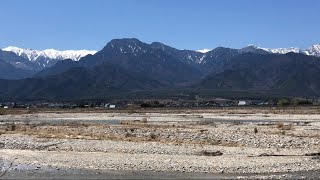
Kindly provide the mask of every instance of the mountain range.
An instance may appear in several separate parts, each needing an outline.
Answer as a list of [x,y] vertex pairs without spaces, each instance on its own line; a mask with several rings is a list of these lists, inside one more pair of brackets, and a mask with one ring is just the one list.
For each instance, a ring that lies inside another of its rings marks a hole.
[[[0,59],[5,60],[7,62],[20,69],[30,70],[33,71],[38,71],[55,65],[58,61],[65,60],[69,59],[73,61],[79,61],[83,57],[87,55],[93,55],[99,51],[93,50],[69,50],[61,51],[53,49],[38,50],[30,49],[26,49],[10,46],[0,50]],[[247,52],[252,52],[256,53],[260,51],[260,53],[282,54],[286,54],[291,52],[296,53],[301,53],[307,55],[320,57],[320,44],[313,45],[307,49],[301,49],[292,47],[290,48],[264,48],[250,45],[241,49],[237,49],[240,53]],[[202,63],[206,56],[207,58],[207,53],[211,51],[217,51],[220,47],[213,49],[207,49],[192,51],[194,50],[180,50],[180,55],[184,56],[185,60],[194,63],[198,64]],[[170,47],[160,43],[155,42],[150,45],[155,48],[164,49],[168,50],[172,47]]]
[[93,98],[101,98],[121,93],[150,92],[188,89],[196,93],[205,90],[213,93],[217,91],[261,93],[268,95],[309,97],[316,97],[320,95],[320,57],[319,59],[320,45],[315,45],[306,50],[298,50],[293,48],[285,49],[274,49],[260,48],[252,45],[239,49],[220,47],[207,51],[180,50],[158,42],[148,44],[133,38],[111,40],[101,51],[66,51],[46,50],[42,51],[22,49],[11,47],[0,49],[0,100],[74,99]]
[[[320,57],[320,44],[313,45],[307,49],[302,49],[293,47],[287,48],[266,48],[258,47],[254,45],[250,44],[252,45],[247,45],[249,46],[242,49],[248,48],[246,49],[252,49],[253,51],[260,50],[275,54],[286,54],[291,52],[296,53],[301,53],[307,55]],[[206,53],[212,50],[213,49],[205,49],[201,50],[197,50],[197,52]]]
[[[61,51],[50,49],[40,51],[40,50],[25,49],[9,46],[11,47],[3,48],[0,52],[0,60],[3,60],[2,64],[6,62],[12,66],[18,73],[12,73],[14,71],[10,71],[11,73],[6,74],[0,73],[0,78],[18,79],[21,78],[30,77],[37,72],[56,64],[59,61],[69,59],[77,62],[81,58],[89,54],[95,54],[97,51],[79,50],[73,50]],[[0,66],[0,71],[4,72],[4,66]]]

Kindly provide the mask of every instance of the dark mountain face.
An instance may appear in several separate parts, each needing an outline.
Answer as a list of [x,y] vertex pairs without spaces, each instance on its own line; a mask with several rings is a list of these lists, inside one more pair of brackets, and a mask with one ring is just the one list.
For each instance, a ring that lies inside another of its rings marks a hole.
[[281,93],[284,95],[303,96],[316,96],[320,95],[320,78],[318,75],[320,72],[320,58],[313,57],[300,54],[291,53],[284,55],[274,55],[270,54],[268,55],[245,53],[236,57],[226,65],[224,71],[218,74],[214,73],[205,78],[201,83],[201,87],[212,89],[239,90],[265,91]]
[[255,47],[257,46],[250,45],[246,47],[238,50],[240,54],[241,53],[247,53],[260,54],[265,55],[270,54],[269,52],[262,49]]
[[36,72],[43,68],[38,65],[24,58],[19,56],[12,52],[4,51],[3,52],[0,48],[0,79],[20,79],[29,77],[33,76]]
[[120,40],[113,40],[106,45],[104,49],[97,53],[96,58],[101,59],[106,62],[118,65],[123,68],[129,71],[137,73],[141,73],[164,83],[172,84],[176,83],[189,82],[195,80],[201,76],[201,72],[190,65],[181,61],[181,60],[170,54],[160,49],[154,48],[149,44],[143,43],[136,39],[122,39]]
[[144,75],[166,84],[170,84],[172,85],[178,83],[191,82],[201,77],[202,72],[191,65],[181,61],[180,59],[158,48],[154,48],[150,45],[142,42],[136,39],[117,39],[110,42],[100,51],[93,55],[87,56],[83,58],[78,62],[60,62],[56,65],[38,74],[38,76],[41,76],[57,74],[64,70],[68,69],[68,67],[93,67],[103,63],[108,63],[116,65],[130,72]]
[[161,50],[166,53],[174,57],[182,62],[190,65],[196,68],[201,71],[202,71],[201,66],[201,62],[204,56],[204,54],[196,51],[188,50],[179,50],[163,44],[158,42],[155,42],[149,45],[155,49]]
[[9,63],[1,59],[0,60],[0,79],[18,79],[26,77],[32,76],[35,72],[27,70],[21,69],[15,67]]
[[64,60],[54,59],[44,57],[40,57],[36,60],[37,61],[32,64],[34,64],[38,67],[40,67],[36,70],[42,70],[46,68],[50,67],[56,64],[57,62],[62,61]]
[[204,56],[201,65],[201,69],[207,74],[205,75],[212,73],[217,73],[223,71],[226,64],[228,64],[232,59],[240,54],[238,50],[234,49],[219,47],[217,48],[216,48],[211,51],[207,52]]
[[3,52],[0,48],[0,59],[4,60],[5,61],[15,67],[21,69],[31,71],[38,71],[42,69],[44,68],[42,67],[38,64],[31,62],[27,59],[19,56],[12,52],[4,51]]
[[[123,91],[150,90],[161,88],[167,89],[174,88],[214,89],[228,91],[273,92],[287,96],[320,96],[320,58],[298,54],[291,53],[283,55],[272,54],[256,47],[249,46],[240,50],[220,47],[206,53],[187,50],[179,50],[160,43],[147,44],[135,39],[115,39],[110,42],[100,51],[93,55],[89,55],[76,62],[69,60],[60,61],[55,65],[40,72],[34,78],[14,81],[0,80],[0,96],[11,98],[35,98],[39,97],[52,98],[75,98],[102,97],[106,94],[116,94]],[[0,77],[11,77],[10,73],[22,73],[6,61],[1,61],[0,66]],[[23,73],[20,77],[27,77]]]
[[225,64],[229,63],[230,60],[234,57],[242,53],[237,49],[233,49],[221,47],[218,47],[206,53],[201,53],[196,51],[186,50],[179,50],[165,45],[161,43],[156,42],[151,44],[151,47],[159,49],[173,56],[183,62],[192,66],[200,71],[201,71],[204,76],[213,72],[217,72],[221,71],[224,67]]
[[3,98],[20,99],[33,99],[38,100],[39,98],[50,99],[72,99],[81,98],[102,97],[105,95],[118,93],[124,91],[147,90],[151,90],[155,88],[164,87],[161,83],[153,80],[148,77],[130,73],[119,67],[109,64],[102,64],[93,68],[84,68],[82,67],[72,68],[61,74],[53,76],[49,76],[44,78],[32,78],[20,80],[0,80],[0,93]]
[[156,80],[169,84],[189,83],[197,80],[212,72],[216,72],[221,71],[226,63],[227,63],[234,57],[240,54],[239,50],[219,47],[205,54],[199,52],[188,50],[179,50],[163,44],[161,43],[155,42],[149,45],[136,39],[117,39],[110,42],[100,51],[94,55],[90,55],[83,58],[78,62],[64,62],[66,61],[59,62],[54,66],[44,70],[37,75],[39,76],[43,76],[59,74],[72,67],[93,67],[105,62],[117,65],[131,72],[146,74]]
[[70,60],[64,60],[62,61],[58,61],[54,66],[50,67],[47,68],[43,70],[38,72],[38,73],[33,76],[35,77],[44,77],[48,76],[57,75],[65,72],[73,68],[79,67],[83,67],[80,63]]

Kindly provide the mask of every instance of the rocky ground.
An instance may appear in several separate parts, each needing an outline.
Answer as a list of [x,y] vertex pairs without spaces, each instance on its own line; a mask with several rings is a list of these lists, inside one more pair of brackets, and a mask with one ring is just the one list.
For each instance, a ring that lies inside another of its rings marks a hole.
[[[102,178],[105,174],[115,178],[126,178],[117,175],[129,172],[127,177],[134,177],[150,179],[150,177],[179,178],[195,178],[199,177],[211,179],[234,178],[260,178],[265,179],[286,178],[290,179],[295,177],[308,178],[319,175],[320,165],[320,115],[292,114],[254,113],[254,114],[215,112],[194,112],[176,113],[123,113],[45,113],[4,115],[0,116],[0,160],[2,167],[0,177],[12,178],[28,172],[60,172],[66,176],[75,171],[87,171],[91,173],[97,172]],[[97,174],[96,178],[101,178]]]

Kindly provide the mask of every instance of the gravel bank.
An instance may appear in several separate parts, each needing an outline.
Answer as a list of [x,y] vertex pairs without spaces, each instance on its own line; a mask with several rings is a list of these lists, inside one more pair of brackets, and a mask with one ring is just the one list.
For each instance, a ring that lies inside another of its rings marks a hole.
[[[10,115],[0,116],[0,151],[2,162],[12,162],[15,167],[19,165],[37,167],[52,167],[60,169],[76,169],[92,171],[106,171],[169,172],[230,174],[239,173],[243,175],[247,173],[289,173],[286,177],[290,177],[290,173],[309,171],[318,172],[320,165],[320,159],[318,155],[309,156],[305,155],[319,152],[320,146],[320,115],[313,115],[309,117],[305,115],[251,114],[212,114],[208,113],[196,114],[172,114],[150,113],[141,114],[111,113],[95,113],[85,114],[81,113],[71,114],[40,113],[36,114]],[[269,174],[265,178],[280,177],[284,175]],[[118,119],[120,123],[107,123]],[[93,120],[102,120],[104,123],[97,123]],[[2,163],[2,169],[8,167]],[[142,123],[143,118],[148,120]],[[230,121],[220,121],[225,119]]]

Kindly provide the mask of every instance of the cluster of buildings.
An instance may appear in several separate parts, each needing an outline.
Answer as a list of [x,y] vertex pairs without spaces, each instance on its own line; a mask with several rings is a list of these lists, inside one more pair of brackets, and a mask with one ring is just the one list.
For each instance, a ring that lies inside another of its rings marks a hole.
[[156,102],[150,101],[146,101],[141,104],[141,107],[187,107],[191,108],[202,107],[222,107],[243,106],[267,106],[274,105],[278,104],[272,101],[251,100],[233,100],[217,98],[218,99],[210,100],[187,100],[167,101],[160,101],[162,102],[154,101]]
[[62,102],[58,103],[46,102],[20,103],[10,102],[0,103],[0,108],[67,108],[71,109],[80,108],[106,108],[110,109],[119,108],[125,108],[131,106],[139,107],[144,108],[164,108],[168,107],[177,108],[186,108],[209,107],[220,107],[243,106],[261,106],[276,105],[277,103],[271,101],[251,100],[233,100],[218,98],[214,99],[206,100],[183,100],[179,99],[171,100],[173,99],[154,100],[146,99],[148,100],[126,101],[104,102]]
[[71,109],[78,108],[108,108],[112,109],[117,108],[117,106],[116,104],[106,103],[102,104],[88,103],[83,104],[71,103],[52,103],[42,102],[24,103],[18,103],[9,102],[5,103],[0,103],[0,108],[8,109],[9,108],[67,108]]
[[238,100],[234,99],[212,98],[206,98],[184,99],[178,98],[180,99],[154,99],[132,100],[122,100],[106,102],[100,101],[89,101],[67,102],[29,102],[25,103],[21,102],[6,102],[0,103],[0,107],[5,109],[10,108],[67,108],[71,109],[80,108],[107,108],[109,109],[133,107],[142,108],[191,108],[220,107],[225,107],[248,106],[265,106],[288,105],[320,105],[320,101],[316,100],[308,100],[304,99],[300,100],[296,99],[288,100],[289,99],[269,100]]

